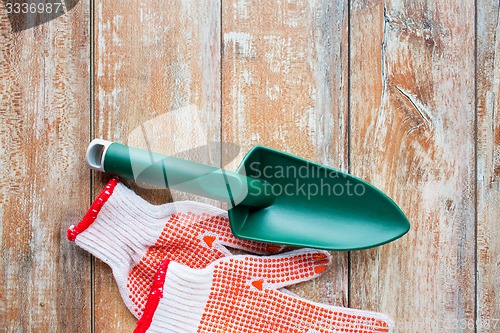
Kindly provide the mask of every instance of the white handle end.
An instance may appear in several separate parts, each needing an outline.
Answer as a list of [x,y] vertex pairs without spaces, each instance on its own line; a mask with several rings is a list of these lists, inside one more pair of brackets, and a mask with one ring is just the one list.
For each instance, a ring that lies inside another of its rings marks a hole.
[[93,139],[89,145],[86,152],[86,162],[88,167],[94,170],[98,171],[105,172],[104,167],[104,157],[108,148],[113,142],[105,140],[99,139]]

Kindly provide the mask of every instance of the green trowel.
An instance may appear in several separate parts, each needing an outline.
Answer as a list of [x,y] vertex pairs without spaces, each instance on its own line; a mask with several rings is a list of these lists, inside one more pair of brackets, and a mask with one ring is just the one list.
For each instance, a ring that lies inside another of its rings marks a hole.
[[222,169],[159,154],[96,138],[90,144],[87,151],[87,164],[93,169],[142,182],[170,188],[226,202],[229,206],[228,214],[232,231],[236,237],[272,243],[318,248],[330,250],[353,250],[370,248],[387,243],[404,235],[410,228],[408,220],[400,209],[389,197],[369,183],[345,173],[304,159],[263,146],[256,146],[248,152],[235,173]]

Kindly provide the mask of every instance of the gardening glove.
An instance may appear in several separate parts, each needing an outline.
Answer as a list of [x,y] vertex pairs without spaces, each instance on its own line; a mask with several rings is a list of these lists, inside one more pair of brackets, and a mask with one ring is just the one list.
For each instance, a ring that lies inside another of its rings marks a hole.
[[187,201],[170,203],[158,206],[148,203],[116,179],[111,179],[79,224],[69,227],[67,238],[106,263],[111,267],[122,297],[126,305],[137,318],[141,316],[155,275],[162,260],[166,258],[193,268],[204,268],[216,259],[231,255],[226,246],[258,254],[278,252],[283,247],[239,239],[233,236],[230,230],[227,212],[209,205]]
[[243,255],[233,256],[219,259],[203,269],[194,269],[168,259],[162,262],[156,275],[143,317],[138,322],[135,333],[193,333],[229,332],[252,333],[308,333],[349,332],[363,333],[374,332],[392,332],[394,324],[388,317],[382,314],[333,306],[312,302],[289,293],[281,288],[317,277],[329,266],[330,258],[326,251],[307,249],[301,249],[292,252],[266,257]]

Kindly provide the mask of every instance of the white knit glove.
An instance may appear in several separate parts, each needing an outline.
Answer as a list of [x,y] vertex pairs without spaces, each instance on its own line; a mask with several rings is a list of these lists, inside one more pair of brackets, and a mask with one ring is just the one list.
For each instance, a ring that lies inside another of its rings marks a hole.
[[329,264],[330,260],[328,253],[320,250],[302,249],[283,254],[266,257],[261,257],[245,255],[228,257],[219,259],[203,269],[194,269],[167,259],[161,264],[156,276],[143,317],[138,321],[138,325],[134,333],[207,333],[222,332],[255,333],[322,333],[345,332],[358,333],[393,332],[394,325],[391,319],[382,314],[315,303],[291,294],[280,288],[314,278],[323,272]]
[[170,203],[159,206],[152,205],[138,196],[116,179],[112,179],[94,202],[82,221],[68,230],[68,238],[87,251],[108,264],[112,269],[122,297],[126,305],[137,318],[141,317],[154,277],[162,260],[166,258],[193,268],[204,268],[215,260],[232,254],[225,246],[258,254],[273,253],[281,250],[282,246],[272,245],[238,239],[233,236],[230,230],[227,213],[221,209],[208,205],[189,201]]

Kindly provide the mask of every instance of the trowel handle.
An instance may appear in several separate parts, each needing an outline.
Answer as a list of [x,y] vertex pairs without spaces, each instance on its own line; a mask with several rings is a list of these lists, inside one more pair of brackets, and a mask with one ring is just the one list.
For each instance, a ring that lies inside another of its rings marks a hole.
[[166,187],[226,202],[233,207],[240,204],[255,207],[265,207],[271,205],[275,199],[270,188],[271,184],[265,181],[244,176],[237,173],[206,165],[131,147],[121,144],[100,139],[95,139],[89,145],[86,156],[87,165],[92,169],[162,187]]

